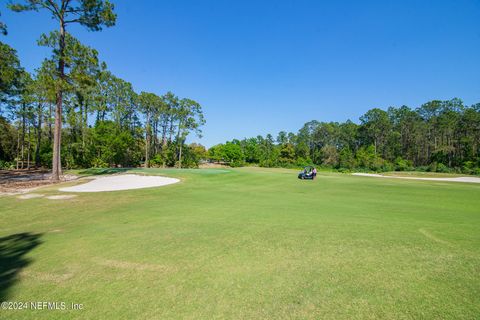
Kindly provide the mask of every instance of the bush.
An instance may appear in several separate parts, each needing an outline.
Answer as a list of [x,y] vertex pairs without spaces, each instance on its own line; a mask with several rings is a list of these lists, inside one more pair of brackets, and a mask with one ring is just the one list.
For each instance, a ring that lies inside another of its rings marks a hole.
[[307,158],[307,159],[300,157],[299,157],[296,162],[296,165],[299,167],[304,167],[310,165],[312,165],[312,163],[311,159]]
[[162,158],[162,154],[156,154],[153,158],[149,160],[149,166],[152,167],[163,167],[166,162],[164,158],[163,156]]
[[395,171],[408,171],[412,170],[413,167],[413,163],[411,161],[403,159],[404,158],[398,157],[395,160]]
[[394,171],[395,170],[395,166],[391,162],[384,160],[381,169],[384,172]]
[[232,167],[242,167],[244,165],[244,161],[242,160],[233,160],[228,164]]
[[348,148],[343,148],[340,152],[339,156],[338,167],[341,168],[346,168],[350,170],[356,167],[356,161],[352,151]]
[[0,169],[7,170],[15,169],[15,163],[10,161],[6,161],[0,160]]
[[452,172],[452,170],[442,163],[438,163],[436,167],[436,172],[443,173],[448,173]]
[[475,167],[475,163],[472,161],[465,161],[462,168],[462,172],[468,174],[475,174],[475,169],[479,169]]
[[94,158],[92,162],[92,166],[95,168],[107,168],[110,166],[100,158]]

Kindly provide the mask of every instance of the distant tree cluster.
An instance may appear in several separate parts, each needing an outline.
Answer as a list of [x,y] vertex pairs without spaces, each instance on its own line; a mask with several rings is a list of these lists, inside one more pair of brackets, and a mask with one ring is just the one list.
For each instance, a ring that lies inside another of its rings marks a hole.
[[276,138],[269,134],[264,137],[260,137],[231,141],[209,148],[209,158],[215,161],[224,161],[234,166],[253,164],[267,167],[316,165],[343,170],[401,171],[408,170],[419,170],[441,172],[461,172],[471,174],[480,174],[480,103],[468,107],[459,99],[443,101],[434,100],[426,103],[415,109],[404,106],[397,108],[391,107],[386,111],[376,108],[369,110],[360,119],[360,125],[348,120],[344,123],[309,121],[295,134],[281,131]]
[[[113,6],[109,1],[73,0],[30,0],[9,4],[13,11],[47,10],[59,24],[60,29],[41,36],[37,44],[52,48],[52,56],[44,61],[32,74],[22,68],[16,51],[7,44],[0,42],[0,168],[33,167],[52,167],[55,179],[61,172],[61,168],[72,168],[143,165],[190,167],[197,166],[206,151],[201,145],[185,145],[186,138],[191,132],[201,136],[201,127],[205,122],[200,104],[191,99],[178,97],[170,91],[162,96],[146,92],[136,93],[130,83],[116,76],[109,71],[105,62],[99,61],[97,50],[83,44],[67,32],[66,25],[77,23],[93,31],[101,30],[102,26],[113,26],[116,19]],[[5,24],[0,24],[0,31],[6,33]]]

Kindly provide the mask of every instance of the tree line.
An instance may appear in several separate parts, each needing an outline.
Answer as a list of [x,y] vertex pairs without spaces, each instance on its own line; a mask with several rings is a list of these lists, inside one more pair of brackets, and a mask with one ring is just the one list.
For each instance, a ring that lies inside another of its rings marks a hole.
[[445,101],[435,100],[425,103],[414,109],[407,106],[389,107],[386,111],[378,108],[371,109],[361,116],[359,124],[350,121],[342,122],[320,122],[315,120],[308,122],[296,133],[281,131],[275,139],[271,134],[240,140],[236,139],[214,146],[208,150],[209,158],[215,161],[224,161],[233,166],[258,165],[267,167],[316,165],[343,170],[371,170],[375,171],[410,170],[417,170],[441,172],[461,172],[471,174],[480,174],[480,103],[467,106],[458,98]]
[[[109,1],[91,0],[28,0],[18,3],[10,3],[9,8],[16,12],[47,10],[59,25],[59,30],[41,35],[37,45],[51,48],[52,56],[48,58],[31,74],[21,66],[16,50],[0,41],[0,168],[51,167],[53,172],[53,179],[58,179],[63,168],[75,168],[143,165],[188,167],[197,166],[206,151],[204,147],[198,144],[186,145],[188,134],[194,133],[201,137],[201,127],[206,123],[200,103],[188,98],[180,98],[170,91],[162,95],[149,92],[135,92],[131,83],[116,76],[108,69],[106,63],[100,61],[96,50],[83,44],[67,31],[67,25],[77,23],[92,31],[97,31],[115,24],[114,6]],[[2,31],[6,35],[6,25],[1,23]]]

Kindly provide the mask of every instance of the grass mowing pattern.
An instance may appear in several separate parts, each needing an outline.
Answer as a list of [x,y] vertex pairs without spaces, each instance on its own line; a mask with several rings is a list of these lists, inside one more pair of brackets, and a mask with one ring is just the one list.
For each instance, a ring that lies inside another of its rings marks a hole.
[[[131,171],[166,175],[183,179],[180,183],[158,188],[99,193],[84,193],[71,200],[50,200],[41,198],[24,200],[0,196],[0,237],[10,237],[0,243],[0,300],[19,301],[65,301],[85,304],[83,311],[0,311],[0,318],[17,319],[50,319],[54,317],[68,319],[142,319],[153,318],[204,319],[227,318],[263,319],[369,319],[374,318],[397,319],[423,318],[436,319],[480,318],[480,186],[473,184],[369,178],[338,174],[319,173],[317,181],[297,181],[296,171],[281,169],[243,168],[228,170],[186,170],[136,169]],[[41,189],[42,194],[58,194],[56,187]]]

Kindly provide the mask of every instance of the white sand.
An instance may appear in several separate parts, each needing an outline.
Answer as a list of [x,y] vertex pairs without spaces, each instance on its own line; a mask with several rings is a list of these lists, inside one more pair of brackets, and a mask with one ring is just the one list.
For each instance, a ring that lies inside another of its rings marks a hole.
[[70,199],[76,197],[76,195],[51,195],[53,196],[48,196],[45,198],[52,200],[59,200]]
[[353,174],[351,175],[372,177],[383,178],[408,179],[417,180],[440,181],[455,182],[480,183],[480,178],[476,177],[448,177],[444,178],[424,177],[412,177],[390,176],[386,176],[378,174],[362,173],[351,173]]
[[180,181],[179,179],[156,176],[148,176],[129,174],[125,174],[123,175],[119,175],[100,177],[86,183],[74,186],[59,189],[60,191],[69,192],[94,192],[113,191],[135,189],[155,187],[163,186],[176,183]]
[[29,199],[42,197],[45,195],[41,194],[38,194],[33,193],[29,194],[24,194],[20,196],[16,197],[19,199]]

